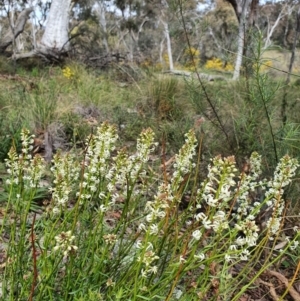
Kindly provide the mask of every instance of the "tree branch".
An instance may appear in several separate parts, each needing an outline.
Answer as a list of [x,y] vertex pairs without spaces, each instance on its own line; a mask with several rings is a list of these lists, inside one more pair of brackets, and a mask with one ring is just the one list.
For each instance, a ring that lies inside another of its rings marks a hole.
[[10,30],[4,37],[1,41],[0,44],[0,52],[4,52],[7,47],[11,45],[16,37],[24,31],[24,28],[28,18],[29,18],[29,14],[33,11],[33,6],[22,11],[18,17],[16,21],[16,24],[13,30]]

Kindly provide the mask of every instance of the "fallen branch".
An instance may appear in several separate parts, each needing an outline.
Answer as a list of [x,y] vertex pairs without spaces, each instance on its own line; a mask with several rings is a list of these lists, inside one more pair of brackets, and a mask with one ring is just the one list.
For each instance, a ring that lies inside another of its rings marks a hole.
[[269,287],[269,291],[271,296],[274,301],[279,301],[280,299],[277,294],[274,286],[272,283],[266,282],[260,279],[257,280],[258,284],[262,284]]
[[[210,81],[220,80],[224,81],[228,80],[223,76],[219,75],[211,75],[204,73],[199,73],[199,77],[203,80]],[[166,73],[173,75],[188,77],[192,77],[195,76],[195,73],[187,71],[177,70],[171,70],[163,72]]]
[[38,48],[32,51],[25,53],[19,53],[12,56],[12,60],[13,59],[17,60],[22,59],[34,57],[39,57],[47,61],[52,62],[57,62],[57,63],[61,62],[66,53],[66,51],[60,51],[52,49],[49,49],[40,45],[39,44]]
[[[279,273],[274,271],[268,270],[266,273],[277,278],[278,280],[282,282],[288,291],[291,297],[296,301],[300,301],[300,295],[294,288],[286,277]],[[282,301],[283,299],[282,297],[278,297],[275,290],[274,286],[271,283],[263,281],[264,280],[259,279],[259,282],[270,287],[270,293],[274,301]]]

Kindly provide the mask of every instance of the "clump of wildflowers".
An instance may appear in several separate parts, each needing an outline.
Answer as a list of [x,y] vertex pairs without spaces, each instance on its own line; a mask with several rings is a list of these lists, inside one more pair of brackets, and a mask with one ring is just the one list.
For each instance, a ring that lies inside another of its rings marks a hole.
[[[273,214],[266,223],[269,231],[270,240],[278,231],[283,218],[284,202],[282,198],[284,187],[290,184],[292,177],[294,177],[298,164],[296,160],[286,156],[281,159],[275,171],[273,180],[268,182],[258,180],[261,173],[261,156],[255,152],[251,155],[247,171],[243,171],[239,177],[240,181],[236,182],[235,177],[236,170],[235,162],[233,157],[221,158],[220,156],[216,157],[212,160],[212,164],[208,168],[208,174],[207,179],[197,193],[196,199],[198,209],[202,208],[202,203],[204,200],[206,211],[195,214],[195,220],[200,223],[200,228],[193,231],[191,245],[196,241],[200,240],[205,230],[213,230],[214,233],[223,233],[227,228],[231,237],[229,246],[224,258],[228,262],[232,262],[235,260],[248,260],[250,256],[249,248],[257,245],[260,229],[256,223],[256,218],[261,210],[271,210]],[[259,200],[254,197],[258,188],[259,194]],[[263,194],[265,189],[267,190],[263,200]],[[262,207],[265,203],[269,208]]]
[[159,255],[158,257],[153,250],[153,246],[149,241],[148,244],[141,250],[141,254],[137,259],[138,262],[143,264],[143,267],[141,271],[141,274],[143,278],[147,278],[149,274],[156,274],[158,270],[157,266],[152,264],[159,259]]
[[6,180],[6,184],[9,185],[15,184],[15,185],[19,184],[20,179],[23,169],[24,163],[21,161],[20,163],[19,157],[15,149],[16,148],[11,148],[8,154],[8,159],[5,159],[5,164],[7,168],[7,172],[10,176],[10,178]]
[[150,128],[146,128],[148,129],[143,130],[137,140],[137,152],[136,157],[145,163],[146,162],[149,160],[149,154],[155,150],[155,146],[157,146],[157,143],[154,142],[154,133],[152,129]]
[[75,77],[75,73],[71,68],[67,66],[68,67],[66,67],[62,70],[64,77],[68,78],[66,79],[71,79]]
[[115,127],[105,122],[101,126],[97,128],[96,133],[88,138],[86,144],[87,146],[85,158],[85,165],[82,184],[81,182],[82,190],[80,196],[80,201],[82,204],[86,200],[90,200],[94,197],[98,195],[100,200],[104,198],[105,194],[103,193],[102,188],[103,182],[109,171],[110,167],[110,163],[111,153],[115,148],[115,144],[118,138],[117,132]]
[[114,204],[118,198],[122,197],[126,197],[129,191],[135,195],[140,195],[142,187],[136,187],[135,185],[139,177],[145,176],[145,170],[143,170],[143,166],[149,159],[150,153],[154,151],[156,145],[157,145],[154,141],[154,132],[149,128],[142,131],[142,132],[137,140],[137,152],[130,156],[123,149],[118,152],[117,156],[113,158],[113,162],[110,169],[107,172],[105,177],[109,182],[107,186],[107,189],[112,196],[111,199],[111,203]]
[[[71,153],[63,155],[59,153],[54,156],[51,168],[53,183],[51,188],[53,212],[58,214],[67,207],[69,201],[77,191],[78,202],[73,210],[69,210],[63,219],[48,219],[28,227],[28,219],[24,214],[23,227],[18,231],[19,222],[13,224],[15,236],[11,236],[10,241],[21,247],[20,257],[27,255],[27,237],[31,237],[34,251],[33,232],[45,233],[40,241],[36,241],[36,247],[40,242],[45,252],[37,253],[38,279],[41,299],[47,299],[45,291],[49,283],[56,289],[55,279],[50,279],[47,267],[51,267],[54,255],[66,262],[70,259],[67,268],[60,273],[59,294],[66,285],[66,295],[73,291],[76,299],[76,292],[84,289],[76,287],[86,280],[88,270],[90,279],[96,279],[96,289],[104,293],[103,299],[124,299],[154,298],[167,295],[166,300],[183,298],[191,300],[197,296],[205,299],[213,290],[226,299],[234,299],[230,288],[246,279],[251,281],[244,287],[249,288],[254,282],[249,276],[248,270],[252,272],[267,244],[272,245],[269,256],[264,257],[265,261],[257,274],[261,275],[264,270],[282,257],[283,252],[277,252],[268,239],[274,239],[283,222],[284,213],[283,190],[290,183],[298,165],[297,161],[287,156],[282,158],[271,181],[260,181],[261,171],[261,158],[257,153],[253,153],[246,168],[238,175],[234,157],[214,157],[209,165],[207,178],[199,184],[198,179],[191,185],[185,183],[195,167],[194,160],[197,139],[192,131],[187,134],[185,143],[174,160],[173,173],[166,174],[161,178],[151,178],[145,167],[156,145],[153,130],[145,129],[137,139],[137,151],[133,154],[128,154],[125,148],[112,157],[118,137],[116,128],[104,122],[87,141],[84,157],[81,162]],[[22,134],[22,152],[19,156],[13,148],[6,163],[13,199],[24,200],[32,191],[22,196],[22,192],[38,186],[42,173],[42,157],[31,157],[32,136],[26,130]],[[286,238],[286,249],[298,256],[299,234],[298,228],[293,228],[297,233],[295,238]],[[16,275],[22,270],[27,271],[28,258],[24,260],[14,260],[18,265],[6,265],[6,275],[10,275],[10,269],[14,269]],[[266,220],[267,230],[260,229],[257,216],[265,209],[272,213]],[[192,186],[192,192],[188,195],[190,202],[186,210],[178,207],[183,195]],[[73,260],[78,251],[74,230],[81,238],[81,256]],[[8,249],[10,258],[15,258],[13,245]],[[58,227],[72,227],[71,231],[56,230]],[[93,291],[95,298],[101,298],[97,291]],[[235,265],[241,261],[247,261],[246,265]],[[53,268],[60,269],[60,261]],[[51,270],[50,276],[59,274]],[[185,286],[188,277],[192,282]],[[13,287],[8,281],[6,287]],[[19,212],[25,212],[21,206]],[[79,266],[88,268],[79,270]],[[48,257],[49,248],[52,252]]]
[[154,197],[154,201],[147,201],[145,209],[146,213],[146,221],[150,224],[149,229],[152,234],[158,234],[158,228],[155,222],[159,221],[165,217],[167,208],[170,208],[176,206],[174,202],[175,198],[175,194],[178,192],[179,186],[183,180],[183,176],[192,171],[195,165],[192,161],[195,153],[196,144],[197,140],[193,131],[188,132],[186,135],[185,145],[180,149],[179,154],[175,156],[174,171],[171,178],[170,183],[164,182],[159,185],[157,194]]
[[26,129],[21,130],[22,152],[19,156],[13,146],[8,153],[8,159],[4,160],[7,168],[7,173],[11,176],[5,183],[9,185],[13,184],[18,185],[21,183],[23,184],[25,189],[29,189],[36,188],[40,186],[40,181],[44,173],[45,165],[44,159],[41,156],[37,155],[33,158],[31,154],[33,147],[34,139],[34,135],[30,135],[30,132]]
[[148,128],[144,130],[143,130],[137,140],[137,152],[134,154],[128,157],[128,161],[126,167],[123,171],[123,176],[127,176],[131,181],[136,181],[138,176],[144,176],[146,171],[142,171],[142,170],[144,163],[148,162],[150,153],[152,153],[157,145],[158,144],[154,142],[154,133],[152,129]]
[[268,182],[268,190],[265,195],[266,201],[267,207],[268,205],[268,210],[272,210],[272,215],[267,221],[267,226],[270,232],[270,239],[272,239],[272,236],[276,235],[280,227],[283,218],[283,214],[285,203],[283,198],[284,188],[291,183],[293,177],[295,176],[296,170],[299,166],[299,165],[296,159],[291,158],[287,155],[282,158],[277,166],[275,171],[273,180]]
[[197,207],[199,210],[202,206],[202,201],[204,201],[209,208],[213,208],[212,213],[209,215],[203,212],[197,213],[195,216],[196,221],[200,221],[204,229],[212,229],[216,232],[220,232],[229,227],[229,221],[227,212],[230,207],[229,203],[233,198],[233,188],[235,187],[236,183],[234,179],[236,171],[235,161],[234,157],[221,158],[221,156],[217,156],[212,161],[212,165],[208,165],[208,173],[207,180],[203,183],[201,188],[198,189],[196,199]]
[[[256,152],[252,152],[249,163],[249,172],[243,172],[240,176],[240,180],[237,186],[236,193],[236,208],[237,206],[236,214],[233,215],[239,220],[251,215],[250,219],[254,219],[256,217],[252,214],[257,214],[259,211],[261,203],[257,200],[253,200],[250,195],[250,193],[255,191],[259,187],[263,188],[264,183],[258,181],[261,174],[262,173],[261,168],[261,156]],[[256,206],[258,209],[256,210]]]
[[142,277],[148,277],[149,274],[156,274],[158,269],[156,265],[152,265],[153,262],[159,259],[154,250],[154,246],[158,235],[163,235],[166,229],[165,224],[165,218],[169,210],[175,208],[179,203],[175,200],[179,200],[178,190],[184,176],[192,171],[195,166],[192,161],[195,154],[196,143],[197,141],[194,132],[192,131],[186,134],[186,140],[178,155],[175,156],[174,171],[169,181],[163,181],[158,187],[157,193],[151,201],[147,201],[145,208],[145,221],[139,224],[139,231],[145,232],[147,237],[140,247],[143,250],[141,255],[138,257],[138,261],[144,264],[142,271]]
[[190,172],[195,166],[196,165],[193,161],[196,151],[196,146],[197,140],[194,131],[190,130],[185,136],[186,137],[185,142],[185,143],[179,151],[179,153],[175,155],[174,171],[172,177],[171,181],[172,185],[172,188],[175,192],[178,188],[178,186],[183,179],[183,176]]
[[228,206],[228,202],[232,199],[232,187],[235,187],[236,183],[234,179],[237,170],[235,164],[235,158],[233,157],[221,158],[221,156],[216,156],[212,161],[212,165],[208,165],[208,172],[207,181],[203,183],[203,188],[198,191],[198,203],[200,203],[202,198],[206,203],[206,204],[212,207],[216,207],[218,209],[226,208]]
[[55,251],[62,251],[64,256],[66,257],[70,253],[74,253],[76,252],[78,248],[77,246],[73,244],[75,237],[70,230],[66,232],[61,232],[59,235],[55,236],[56,244],[56,246],[52,249]]
[[232,71],[234,70],[234,66],[230,63],[226,63],[221,60],[222,59],[216,58],[212,58],[206,62],[205,67],[207,69],[221,70],[228,71]]
[[[259,213],[263,205],[257,200],[252,198],[251,194],[259,187],[261,188],[261,193],[263,192],[262,188],[264,183],[258,181],[261,174],[261,156],[256,152],[252,152],[249,162],[249,170],[242,172],[240,176],[240,180],[237,184],[237,188],[235,190],[235,204],[236,210],[232,215],[235,220],[235,228],[238,232],[244,234],[238,236],[235,241],[236,246],[241,246],[244,248],[242,252],[242,258],[245,258],[245,252],[248,247],[255,246],[259,235],[259,227],[255,224],[255,219]],[[234,244],[230,247],[234,248]]]
[[[146,221],[151,224],[153,229],[156,222],[164,218],[166,214],[166,209],[170,207],[172,205],[174,198],[170,189],[170,184],[168,184],[162,183],[158,188],[158,192],[155,197],[154,195],[154,200],[152,201],[147,201],[145,209],[147,213],[146,217]],[[151,231],[151,227],[150,225],[150,229]]]
[[52,199],[53,213],[56,214],[60,213],[64,209],[65,209],[68,203],[71,192],[75,189],[76,185],[78,185],[78,179],[80,170],[80,166],[75,156],[70,153],[68,153],[64,156],[59,153],[56,153],[52,161],[53,165],[50,169],[54,177],[53,182],[53,186],[49,189],[52,193]]
[[117,236],[114,234],[106,234],[108,235],[104,235],[103,237],[106,244],[110,245],[114,245],[117,241]]

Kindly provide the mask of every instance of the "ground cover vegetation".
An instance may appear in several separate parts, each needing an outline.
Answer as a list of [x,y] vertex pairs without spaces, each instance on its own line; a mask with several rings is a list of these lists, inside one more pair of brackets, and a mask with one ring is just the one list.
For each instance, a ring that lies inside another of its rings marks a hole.
[[[20,68],[15,76],[4,77],[1,87],[1,142],[2,165],[1,172],[1,291],[3,300],[86,300],[242,300],[247,297],[285,298],[297,300],[298,294],[294,286],[298,278],[298,183],[296,179],[299,133],[295,107],[287,107],[288,122],[283,124],[281,114],[283,86],[281,78],[271,78],[261,67],[265,60],[260,57],[250,78],[236,82],[225,81],[205,82],[205,95],[195,78],[189,79],[138,69],[131,75],[124,67],[98,73],[77,63],[67,63],[65,67],[34,68],[30,72]],[[295,99],[298,87],[296,82],[291,82],[287,99]],[[207,95],[214,107],[205,99]]]
[[[8,33],[0,45],[0,106],[0,300],[240,300],[300,300],[299,277],[299,244],[300,236],[299,213],[299,78],[297,45],[300,31],[300,11],[296,12],[297,3],[289,1],[261,5],[256,1],[219,1],[198,11],[195,1],[137,2],[115,1],[114,5],[121,13],[112,12],[108,1],[65,1],[65,8],[53,0],[50,11],[46,1],[39,4],[39,23],[49,14],[48,21],[54,27],[58,22],[51,20],[50,15],[60,19],[61,29],[56,37],[48,24],[43,31],[31,21],[32,31],[30,35],[16,34],[21,23],[25,22],[33,8],[23,1],[4,1],[0,6],[8,17],[0,20]],[[21,7],[25,13],[15,17],[15,9]],[[68,20],[66,11],[72,7],[72,22]],[[54,41],[62,44],[61,50],[56,49]],[[159,51],[153,51],[153,45],[160,45]],[[28,40],[35,41],[31,51]]]

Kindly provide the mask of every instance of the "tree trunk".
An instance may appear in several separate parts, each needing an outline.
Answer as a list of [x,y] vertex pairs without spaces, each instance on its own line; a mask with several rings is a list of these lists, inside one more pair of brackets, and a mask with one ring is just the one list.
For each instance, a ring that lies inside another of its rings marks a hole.
[[[268,48],[271,44],[271,38],[274,32],[274,31],[278,25],[280,20],[285,16],[285,12],[283,11],[287,8],[284,6],[280,12],[276,20],[271,28],[269,28],[270,25],[268,24],[267,36],[265,42],[264,49]],[[268,22],[269,24],[269,19]]]
[[35,22],[33,21],[35,21],[32,17],[31,22],[31,26],[32,30],[31,32],[33,47],[35,49],[37,48],[36,33],[36,28],[34,24]]
[[174,69],[172,53],[171,42],[169,31],[168,23],[164,21],[161,18],[162,25],[163,23],[165,37],[167,42],[167,48],[169,63],[169,68],[171,72]]
[[159,60],[162,67],[164,64],[163,56],[164,48],[165,37],[164,36],[160,43],[159,54]]
[[242,8],[241,13],[239,17],[239,23],[238,42],[238,48],[237,55],[234,72],[233,76],[233,80],[237,80],[239,78],[240,74],[240,70],[242,63],[243,54],[244,46],[245,40],[244,42],[245,37],[246,25],[246,17],[247,11],[250,1],[251,0],[244,0],[242,6],[243,4]]
[[46,25],[46,28],[41,41],[41,46],[49,50],[60,52],[69,50],[68,36],[69,26],[69,14],[71,7],[71,0],[52,0],[52,1],[48,18]]
[[95,9],[99,18],[99,23],[101,27],[103,36],[102,40],[107,54],[108,53],[111,52],[110,51],[108,43],[108,38],[107,40],[108,35],[107,30],[107,25],[105,13],[106,12],[105,5],[103,0],[99,0],[101,1],[98,1],[96,6]]
[[[69,15],[71,8],[71,4],[72,0],[52,0],[50,9],[46,25],[46,28],[40,43],[37,42],[37,46],[32,52],[16,54],[12,57],[15,59],[19,59],[32,57],[37,56],[41,56],[51,61],[57,61],[61,60],[61,54],[67,52],[70,48],[68,35],[69,27]],[[29,10],[27,9],[22,12],[19,17],[24,13],[24,14]],[[27,17],[24,22],[22,30],[24,28]],[[19,32],[15,29],[15,35]],[[15,26],[18,28],[18,25]]]
[[287,16],[286,20],[286,24],[284,33],[283,38],[283,43],[284,47],[288,48],[287,35],[288,37],[289,28],[289,24],[290,16]]
[[290,81],[290,77],[293,67],[295,59],[295,56],[296,48],[300,35],[300,8],[299,6],[296,18],[296,31],[294,39],[290,61],[289,66],[287,77],[285,84],[284,93],[281,110],[281,114],[283,125],[286,125],[287,119],[287,115],[286,113],[288,104],[287,101],[287,95]]
[[289,27],[290,19],[292,18],[292,14],[295,6],[294,6],[292,2],[291,5],[287,6],[287,14],[286,23],[283,39],[283,45],[287,48],[289,47],[287,38],[288,36],[289,31]]

